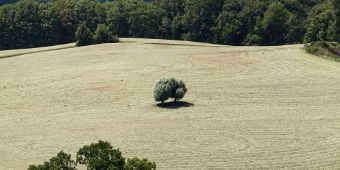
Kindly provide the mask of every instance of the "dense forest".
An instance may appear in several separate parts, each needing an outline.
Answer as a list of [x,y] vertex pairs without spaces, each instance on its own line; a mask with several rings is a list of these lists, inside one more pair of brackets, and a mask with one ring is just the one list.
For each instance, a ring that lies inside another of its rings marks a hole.
[[94,0],[45,0],[41,1],[27,0],[22,0],[15,3],[0,5],[0,49],[9,49],[35,47],[74,42],[75,38],[75,32],[79,25],[84,25],[94,32],[98,25],[105,25],[113,35],[121,37],[132,37],[176,39],[236,45],[277,45],[321,41],[340,41],[340,0],[156,0],[152,1],[134,0],[119,0],[102,2]]

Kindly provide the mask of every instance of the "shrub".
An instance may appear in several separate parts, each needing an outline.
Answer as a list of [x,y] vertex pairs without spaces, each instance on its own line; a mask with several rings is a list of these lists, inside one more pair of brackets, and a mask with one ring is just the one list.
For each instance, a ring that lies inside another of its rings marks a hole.
[[305,50],[309,53],[316,55],[322,56],[326,56],[334,59],[338,61],[340,61],[340,45],[337,43],[332,43],[325,41],[320,41],[311,43],[305,45]]
[[76,45],[78,46],[82,46],[89,45],[93,43],[93,34],[90,29],[85,25],[87,24],[80,24],[77,29],[75,34],[77,41]]
[[168,86],[167,81],[166,79],[162,79],[158,81],[157,81],[154,86],[153,93],[155,101],[159,101],[163,103],[170,98],[170,86]]
[[41,165],[30,165],[28,169],[29,170],[76,170],[76,163],[71,159],[71,155],[63,152],[64,151],[60,151],[57,155],[56,157],[52,157],[49,162],[45,162]]
[[104,169],[123,169],[125,163],[125,159],[122,156],[121,152],[117,149],[113,149],[110,143],[109,142],[105,142],[100,140],[98,143],[93,143],[90,145],[86,145],[82,148],[80,148],[77,154],[77,160],[76,158],[77,163],[82,164],[87,166],[87,169],[91,170]]
[[99,24],[97,27],[94,37],[95,44],[96,43],[114,43],[119,41],[117,37],[118,36],[113,36],[110,32],[108,27],[107,26],[103,24]]
[[154,86],[153,93],[155,101],[159,101],[163,104],[164,102],[170,98],[174,98],[174,102],[176,102],[184,97],[187,91],[187,89],[184,82],[180,80],[177,80],[173,78],[169,78],[171,79],[162,79],[157,81]]
[[174,100],[175,102],[183,98],[185,95],[187,91],[187,89],[184,82],[182,80],[176,81],[176,88],[174,90],[174,96],[171,97],[175,99]]
[[154,162],[150,162],[146,159],[141,159],[143,160],[136,158],[131,158],[133,159],[128,159],[128,160],[125,166],[124,165],[124,170],[156,170],[156,164]]

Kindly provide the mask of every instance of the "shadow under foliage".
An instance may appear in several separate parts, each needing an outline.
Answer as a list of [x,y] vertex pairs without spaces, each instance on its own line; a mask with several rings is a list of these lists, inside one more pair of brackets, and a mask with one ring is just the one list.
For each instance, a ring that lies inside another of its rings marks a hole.
[[178,102],[174,102],[162,103],[164,104],[160,103],[156,105],[161,108],[172,109],[176,109],[184,107],[192,107],[195,105],[192,103],[181,101],[176,101]]

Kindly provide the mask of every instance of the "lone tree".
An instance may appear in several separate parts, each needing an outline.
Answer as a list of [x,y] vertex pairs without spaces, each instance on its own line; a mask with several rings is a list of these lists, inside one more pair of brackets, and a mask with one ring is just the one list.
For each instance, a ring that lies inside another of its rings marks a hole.
[[187,89],[184,82],[181,80],[177,80],[173,78],[169,78],[171,79],[162,79],[157,81],[154,86],[153,93],[153,94],[155,101],[158,101],[164,104],[164,101],[168,100],[169,98],[173,98],[174,100],[174,102],[176,102],[184,97],[187,91]]

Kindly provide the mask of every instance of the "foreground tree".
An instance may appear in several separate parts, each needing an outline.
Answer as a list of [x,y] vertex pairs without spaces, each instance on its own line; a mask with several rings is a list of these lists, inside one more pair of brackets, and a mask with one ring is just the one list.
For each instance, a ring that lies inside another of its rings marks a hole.
[[128,160],[124,167],[124,170],[156,170],[156,164],[154,162],[150,162],[146,159],[131,158],[133,159],[128,159]]
[[57,155],[56,157],[52,157],[49,162],[44,162],[44,164],[40,165],[30,165],[28,169],[29,170],[76,170],[76,163],[71,159],[71,155],[66,153],[62,151],[60,151]]
[[86,165],[87,169],[90,170],[116,170],[123,169],[125,164],[125,158],[122,157],[122,153],[117,149],[113,149],[113,148],[109,142],[105,142],[100,140],[98,143],[93,143],[90,145],[85,145],[84,147],[80,148],[77,154],[77,158],[76,159],[77,163],[81,164]]
[[62,151],[60,151],[56,157],[52,157],[50,160],[40,165],[30,165],[28,170],[76,170],[77,163],[87,166],[87,170],[156,170],[156,164],[153,162],[149,162],[146,158],[142,159],[136,158],[129,159],[125,164],[125,159],[122,155],[119,149],[113,149],[112,145],[108,142],[102,141],[101,140],[97,143],[93,143],[89,145],[86,145],[79,149],[77,155],[76,162],[71,159],[71,155],[67,154]]

